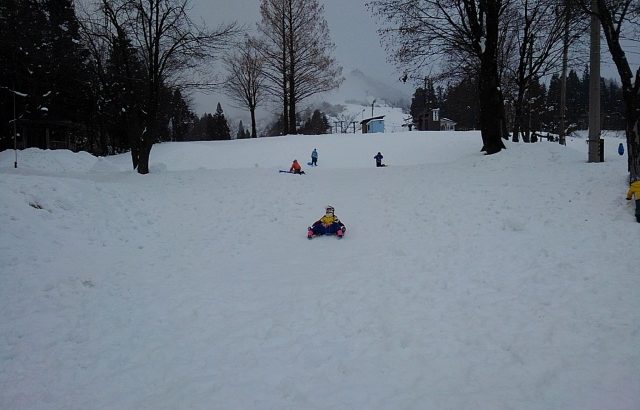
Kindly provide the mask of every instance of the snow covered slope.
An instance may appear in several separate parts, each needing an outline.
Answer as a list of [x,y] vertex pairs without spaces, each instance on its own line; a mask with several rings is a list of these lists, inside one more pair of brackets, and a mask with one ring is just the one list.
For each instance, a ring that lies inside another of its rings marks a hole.
[[[0,154],[0,409],[587,409],[630,410],[640,408],[640,277],[638,273],[640,225],[634,221],[632,204],[626,200],[626,158],[616,155],[617,140],[606,141],[606,163],[588,165],[585,140],[572,140],[566,148],[551,143],[509,144],[507,150],[489,157],[481,155],[479,133],[406,133],[304,136],[218,142],[157,144],[151,152],[151,173],[142,177],[131,170],[128,155],[104,158],[61,151],[19,151],[18,169],[13,168],[13,150]],[[348,227],[346,238],[305,239],[306,227],[319,217],[328,203]],[[296,158],[305,164],[313,147],[319,150],[319,165],[302,176],[277,173]],[[375,169],[373,155],[381,150],[389,167]]]

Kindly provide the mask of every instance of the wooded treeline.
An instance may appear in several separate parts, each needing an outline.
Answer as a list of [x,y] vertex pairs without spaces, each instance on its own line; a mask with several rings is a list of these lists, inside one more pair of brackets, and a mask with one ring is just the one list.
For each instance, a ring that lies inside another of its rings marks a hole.
[[[134,170],[147,174],[151,147],[158,141],[232,138],[221,107],[198,118],[189,108],[188,90],[222,88],[239,106],[251,112],[252,122],[249,135],[256,138],[255,109],[264,100],[281,107],[275,111],[277,120],[268,128],[267,135],[293,134],[306,131],[313,115],[300,113],[301,102],[315,94],[335,88],[342,82],[341,68],[332,55],[334,49],[322,5],[316,0],[261,0],[257,36],[237,40],[242,31],[234,22],[210,29],[191,20],[189,0],[95,0],[97,8],[78,14],[73,0],[3,0],[0,7],[0,150],[16,143],[27,146],[65,147],[105,155],[130,151]],[[547,0],[419,0],[408,2],[373,0],[368,6],[381,20],[380,32],[392,58],[406,73],[404,77],[421,83],[426,71],[441,84],[447,78],[453,84],[422,101],[423,109],[431,102],[441,104],[442,115],[454,118],[461,128],[480,128],[483,151],[490,155],[504,149],[503,139],[529,141],[531,129],[564,130],[585,124],[587,73],[567,72],[566,104],[559,103],[559,71],[566,72],[568,52],[585,33],[587,17],[596,16],[621,81],[603,81],[603,128],[617,128],[624,119],[632,179],[640,179],[640,67],[634,74],[626,57],[621,40],[635,39],[633,30],[640,22],[637,0],[597,0],[597,9],[591,10],[591,2],[576,0],[558,3]],[[229,76],[219,81],[208,68],[225,65]],[[238,127],[236,136],[247,137],[243,127]],[[422,98],[416,91],[414,111]],[[539,79],[552,77],[548,86]]]
[[[261,0],[260,7],[259,35],[238,43],[237,38],[243,30],[231,22],[212,29],[196,24],[189,15],[190,0],[99,0],[89,4],[90,10],[77,10],[73,0],[3,0],[0,7],[0,149],[16,147],[66,148],[104,155],[130,152],[134,169],[147,174],[151,148],[155,142],[230,139],[231,131],[219,103],[215,113],[198,116],[192,111],[187,95],[190,89],[223,89],[238,105],[251,113],[251,128],[245,132],[244,125],[238,124],[236,138],[258,137],[255,116],[256,105],[268,99],[281,105],[280,118],[270,127],[269,134],[278,135],[307,132],[313,119],[311,113],[301,114],[300,103],[311,95],[336,88],[342,80],[341,68],[330,54],[334,48],[323,13],[323,8],[317,0]],[[209,67],[225,66],[228,76],[218,80]]]
[[[391,0],[372,0],[367,5],[378,18],[381,26],[379,32],[394,62],[406,72],[404,79],[412,78],[421,82],[427,72],[441,78],[463,78],[474,79],[478,106],[478,127],[481,131],[484,152],[491,155],[504,149],[503,139],[511,138],[528,142],[533,116],[539,117],[538,123],[555,121],[545,117],[544,111],[550,109],[538,80],[558,72],[567,73],[569,50],[587,33],[591,19],[600,27],[610,55],[618,71],[623,104],[629,166],[630,180],[640,180],[640,67],[633,71],[626,56],[624,40],[637,43],[640,20],[640,8],[637,0],[574,0],[561,2],[546,0],[421,0],[402,2]],[[560,106],[561,121],[559,142],[563,143],[567,128],[565,115],[569,115],[570,101]],[[555,83],[549,85],[549,92],[555,102]],[[576,100],[573,109],[582,112],[581,101]],[[511,120],[508,105],[514,106]],[[609,122],[617,120],[610,116],[606,118]],[[579,113],[573,119],[580,122]]]
[[[182,95],[186,82],[175,79],[182,70],[192,68],[189,59],[210,57],[214,54],[206,47],[198,50],[198,41],[228,39],[233,33],[233,26],[229,25],[212,32],[198,31],[201,38],[188,44],[162,39],[160,33],[148,29],[154,18],[164,17],[165,32],[184,32],[195,32],[185,28],[184,2],[151,1],[148,10],[141,1],[102,1],[97,16],[79,18],[72,0],[5,0],[0,5],[0,74],[2,80],[0,96],[0,150],[14,146],[14,106],[16,131],[20,134],[16,142],[18,146],[56,147],[56,142],[75,150],[84,150],[101,156],[148,148],[154,142],[231,138],[220,105],[215,115],[206,114],[199,118],[191,110],[189,101]],[[157,40],[155,48],[143,48],[149,38]],[[127,20],[124,16],[125,12],[138,17]]]
[[[417,119],[426,111],[436,108],[440,108],[440,116],[452,119],[457,122],[456,129],[461,130],[479,129],[479,114],[477,90],[477,79],[465,78],[458,82],[441,86],[434,86],[432,81],[426,80],[427,87],[417,87],[411,101],[410,112],[413,118]],[[561,80],[558,74],[553,74],[547,84],[541,82],[537,79],[533,79],[524,105],[526,116],[522,130],[526,133],[541,131],[557,134],[560,126],[560,98]],[[588,67],[585,67],[580,75],[573,69],[569,70],[566,81],[567,103],[565,123],[570,132],[574,130],[584,130],[588,128],[589,86],[590,79]],[[622,90],[617,80],[601,78],[600,92],[601,100],[601,129],[606,130],[625,130],[624,102]],[[508,130],[513,131],[515,120],[515,107],[506,92],[505,111]],[[416,122],[417,129],[421,129],[421,122]]]

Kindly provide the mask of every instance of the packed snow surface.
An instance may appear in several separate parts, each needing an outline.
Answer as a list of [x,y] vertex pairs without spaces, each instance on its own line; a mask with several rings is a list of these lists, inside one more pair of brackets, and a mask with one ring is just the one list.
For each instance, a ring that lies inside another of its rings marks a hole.
[[[588,163],[584,139],[571,140],[566,148],[550,142],[527,144],[506,142],[508,149],[491,156],[483,156],[478,132],[406,132],[402,133],[299,136],[219,142],[166,143],[153,146],[148,176],[132,172],[129,155],[99,158],[83,153],[30,149],[18,152],[18,169],[13,169],[14,151],[0,152],[0,409],[520,409],[640,409],[640,226],[634,219],[633,203],[624,199],[627,187],[626,156],[617,155],[618,139],[606,140],[605,163]],[[344,240],[329,236],[306,240],[306,228],[322,215],[329,203],[348,228]],[[295,157],[302,163],[307,175],[282,174]],[[318,168],[305,167],[313,147],[319,151]],[[373,156],[381,150],[387,168],[375,168]]]

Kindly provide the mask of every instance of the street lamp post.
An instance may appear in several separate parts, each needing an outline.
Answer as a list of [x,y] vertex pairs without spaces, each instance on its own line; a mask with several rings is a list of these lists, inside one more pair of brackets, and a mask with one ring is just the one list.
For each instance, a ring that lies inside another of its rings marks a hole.
[[15,84],[13,84],[13,91],[12,89],[13,97],[13,117],[14,139],[14,168],[17,168],[17,129],[16,108],[16,99]]
[[427,115],[428,107],[428,102],[427,97],[428,99],[427,92],[427,87],[428,77],[426,76],[425,75],[424,80],[423,96],[424,98],[424,108],[425,116]]
[[591,43],[590,50],[590,61],[589,104],[588,162],[601,162],[603,155],[600,151],[600,135],[601,131],[600,118],[600,23],[596,14],[598,9],[598,4],[596,0],[591,0],[592,11],[594,12],[591,17],[591,26],[590,39]]

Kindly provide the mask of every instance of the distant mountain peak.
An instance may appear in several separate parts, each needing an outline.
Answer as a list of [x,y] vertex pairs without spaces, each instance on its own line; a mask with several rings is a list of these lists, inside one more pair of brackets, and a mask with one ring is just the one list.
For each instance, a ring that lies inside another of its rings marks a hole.
[[402,108],[409,105],[411,91],[405,91],[406,86],[398,85],[392,85],[384,81],[379,80],[368,75],[361,68],[354,68],[345,75],[345,80],[338,89],[319,96],[320,100],[333,104],[343,104],[346,102],[355,103],[359,103],[363,105],[370,105],[374,99],[379,103],[385,102],[390,105]]

